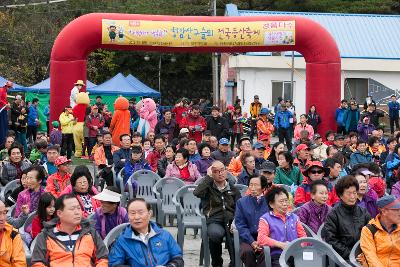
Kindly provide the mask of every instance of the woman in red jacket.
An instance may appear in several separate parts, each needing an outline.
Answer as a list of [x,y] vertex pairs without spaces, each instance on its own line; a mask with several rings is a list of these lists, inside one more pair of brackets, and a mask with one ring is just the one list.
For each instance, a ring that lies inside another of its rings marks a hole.
[[55,197],[50,193],[45,193],[40,197],[39,201],[38,208],[36,215],[33,219],[32,224],[32,228],[31,232],[32,238],[33,239],[40,233],[43,227],[43,223],[49,221],[55,217]]

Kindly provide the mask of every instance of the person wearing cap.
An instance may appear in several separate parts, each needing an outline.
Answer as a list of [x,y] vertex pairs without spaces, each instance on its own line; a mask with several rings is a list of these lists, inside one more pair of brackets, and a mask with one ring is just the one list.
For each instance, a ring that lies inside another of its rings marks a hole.
[[291,123],[293,120],[293,116],[291,112],[287,110],[287,104],[283,103],[281,106],[281,110],[280,110],[276,113],[274,122],[274,126],[278,133],[279,141],[279,142],[284,143],[282,142],[286,141],[286,145],[288,150],[291,151],[292,149],[291,127]]
[[0,87],[0,126],[1,124],[0,131],[0,144],[3,144],[7,135],[8,129],[8,115],[7,111],[11,106],[9,102],[8,104],[7,97],[7,91],[13,87],[13,83],[10,81],[6,81],[6,82],[3,87]]
[[73,85],[75,86],[71,89],[70,98],[70,105],[72,109],[76,104],[76,99],[78,94],[82,89],[85,85],[83,81],[84,80],[77,80],[77,82]]
[[71,106],[67,106],[61,114],[60,113],[59,120],[61,125],[62,139],[62,146],[61,155],[66,155],[68,159],[71,159],[72,154],[73,138],[73,133],[74,117],[72,113],[72,109]]
[[277,186],[273,184],[275,176],[276,169],[276,165],[272,162],[267,160],[265,161],[264,161],[260,167],[259,172],[260,176],[264,176],[267,181],[267,185],[264,191],[264,194],[265,196],[272,187]]
[[310,227],[313,232],[317,233],[320,227],[325,221],[328,214],[331,209],[332,208],[326,204],[329,200],[329,190],[327,184],[324,180],[316,180],[311,183],[310,188],[310,200],[300,207],[296,214],[299,216],[300,221]]
[[266,161],[265,152],[266,149],[264,144],[261,142],[256,142],[253,146],[252,156],[253,155],[255,159],[255,166],[257,170],[258,170],[263,162]]
[[96,223],[94,227],[103,240],[109,232],[114,228],[119,225],[123,223],[127,223],[129,221],[127,212],[125,208],[120,206],[120,202],[121,196],[120,192],[118,188],[114,186],[107,186],[102,192],[94,196],[93,198],[99,201],[101,205],[96,211],[93,219]]
[[88,129],[88,136],[89,140],[88,145],[88,155],[90,155],[93,148],[96,143],[97,139],[97,135],[103,128],[105,124],[105,122],[104,118],[99,111],[98,105],[96,104],[91,107],[91,113],[85,117],[85,124]]
[[57,172],[51,175],[47,178],[47,182],[46,186],[45,191],[50,192],[54,197],[58,198],[63,190],[70,184],[71,173],[69,168],[71,161],[64,156],[60,156],[55,160],[54,164],[57,168]]
[[188,128],[189,132],[189,138],[193,138],[198,143],[200,143],[202,138],[202,134],[207,128],[207,124],[205,118],[200,115],[200,111],[199,106],[195,105],[194,105],[189,115],[185,116],[182,120],[180,126],[182,128]]
[[299,144],[294,151],[294,153],[296,156],[296,157],[293,162],[293,165],[299,167],[300,171],[303,173],[308,167],[311,163],[310,156],[310,149],[308,145],[304,144]]
[[245,266],[265,267],[263,251],[261,246],[257,242],[258,228],[260,217],[268,211],[268,206],[265,198],[264,193],[268,186],[268,180],[263,176],[255,176],[250,179],[249,184],[249,188],[250,194],[240,198],[236,203],[235,216],[235,225],[239,234],[240,244],[240,257]]
[[57,121],[53,121],[52,124],[53,129],[51,131],[49,136],[50,138],[50,143],[53,145],[59,145],[61,148],[62,142],[62,133],[59,129],[59,122]]
[[320,134],[319,135],[318,133],[314,135],[314,144],[312,152],[312,158],[319,161],[323,161],[327,159],[327,155],[326,150],[328,147],[327,145],[322,142],[322,138]]
[[334,140],[333,142],[333,146],[340,152],[348,159],[349,159],[352,153],[353,153],[351,149],[347,146],[345,144],[345,138],[343,135],[339,134],[335,134]]
[[229,162],[228,171],[231,172],[234,176],[238,176],[241,173],[242,169],[242,163],[240,159],[240,156],[242,153],[251,152],[252,149],[250,137],[246,136],[243,136],[240,141],[239,146],[240,152],[238,156],[234,158],[233,157],[230,163]]
[[268,115],[271,111],[266,108],[262,108],[259,114],[259,118],[258,118],[256,126],[257,126],[257,138],[259,142],[262,141],[269,145],[271,135],[274,131],[274,127],[271,123],[268,118]]
[[[311,185],[314,181],[321,180],[327,175],[327,169],[324,168],[321,162],[317,161],[313,161],[307,168],[303,173],[304,177],[302,184],[297,187],[294,198],[294,203],[296,207],[299,207],[311,200]],[[326,202],[328,206],[333,206],[333,204],[337,202],[337,198],[332,184],[328,182],[327,185],[328,193],[328,197]]]
[[309,139],[312,140],[314,136],[314,131],[313,127],[309,124],[307,122],[307,116],[306,114],[302,114],[300,117],[300,122],[295,126],[294,131],[294,139],[296,140],[300,140],[300,132],[304,130],[308,132],[309,134]]
[[131,150],[130,157],[130,159],[125,161],[124,172],[124,184],[126,184],[129,177],[134,173],[139,170],[143,170],[143,169],[147,170],[151,170],[151,166],[149,164],[143,157],[143,150],[141,146],[133,146]]
[[212,132],[210,134],[217,137],[217,139],[224,138],[229,138],[229,126],[228,122],[225,118],[220,116],[220,110],[218,106],[213,106],[211,109],[211,115],[207,120],[207,129]]
[[360,246],[365,258],[366,264],[363,266],[385,267],[400,266],[400,201],[397,197],[391,196],[385,196],[377,200],[377,205],[379,209],[379,213],[375,218],[371,219],[367,225],[362,228],[360,242]]
[[362,140],[358,140],[357,143],[357,151],[351,154],[350,159],[350,166],[353,167],[358,164],[364,163],[368,163],[373,161],[373,157],[369,152],[367,149],[367,144],[366,142]]
[[211,132],[210,130],[206,130],[205,132],[204,130],[202,137],[202,142],[198,145],[205,143],[209,145],[210,145],[210,138],[212,135],[211,136]]
[[163,111],[163,119],[157,122],[154,131],[156,135],[162,134],[163,135],[167,135],[168,139],[167,138],[168,142],[172,142],[174,138],[178,137],[179,131],[179,126],[177,122],[172,118],[172,114],[171,110],[167,109],[166,109],[164,110]]
[[296,186],[300,185],[303,181],[303,176],[299,168],[298,167],[293,165],[293,161],[294,161],[293,157],[291,153],[286,151],[282,151],[278,153],[278,162],[279,166],[276,170],[276,174],[274,179],[274,183],[277,184],[283,184],[291,186],[293,185]]
[[357,180],[354,176],[348,175],[338,180],[335,186],[336,193],[340,199],[340,202],[334,206],[328,215],[321,234],[322,238],[335,249],[334,250],[346,260],[348,260],[351,251],[354,245],[360,238],[362,228],[370,221],[371,217],[367,210],[357,205],[357,192],[359,189],[359,185]]
[[226,138],[221,138],[219,141],[219,145],[217,150],[213,152],[212,151],[211,157],[215,160],[221,161],[224,165],[224,166],[228,166],[235,154],[234,152],[229,150],[229,140]]
[[256,170],[255,159],[255,157],[249,152],[244,152],[246,153],[241,153],[240,159],[243,167],[241,172],[237,177],[237,182],[238,184],[242,184],[247,186],[249,185],[249,181],[251,177],[258,176],[258,170]]

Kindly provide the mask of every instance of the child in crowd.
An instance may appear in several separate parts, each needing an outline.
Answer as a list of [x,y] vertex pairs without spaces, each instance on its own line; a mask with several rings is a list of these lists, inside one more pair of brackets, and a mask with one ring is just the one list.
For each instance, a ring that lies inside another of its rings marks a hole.
[[61,146],[62,144],[62,133],[59,129],[59,122],[57,121],[53,121],[52,124],[53,128],[50,133],[50,143],[54,145],[58,145]]
[[55,210],[55,198],[52,194],[47,192],[42,195],[39,200],[38,208],[36,212],[36,216],[34,217],[32,221],[31,232],[32,239],[33,239],[40,233],[43,228],[44,224],[45,223],[56,217]]
[[152,150],[153,152],[152,144],[151,140],[146,138],[143,143],[143,146],[144,158],[148,158],[147,157]]
[[329,196],[328,188],[326,182],[322,180],[317,180],[312,182],[311,187],[311,200],[301,206],[297,214],[299,217],[300,221],[309,226],[314,233],[317,233],[320,227],[325,221],[328,214],[331,208],[327,204]]

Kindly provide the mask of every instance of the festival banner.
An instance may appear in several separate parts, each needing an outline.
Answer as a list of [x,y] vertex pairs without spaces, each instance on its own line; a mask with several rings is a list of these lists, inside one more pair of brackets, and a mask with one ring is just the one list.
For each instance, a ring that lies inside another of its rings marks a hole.
[[187,22],[165,21],[131,20],[114,20],[102,19],[102,44],[124,45],[145,46],[176,47],[210,47],[233,46],[270,46],[295,45],[295,21],[262,21],[240,22]]

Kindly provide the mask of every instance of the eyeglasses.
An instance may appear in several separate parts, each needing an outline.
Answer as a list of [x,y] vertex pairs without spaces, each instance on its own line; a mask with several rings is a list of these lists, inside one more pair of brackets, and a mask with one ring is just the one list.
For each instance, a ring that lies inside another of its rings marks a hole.
[[325,171],[321,170],[310,170],[309,172],[312,174],[321,174]]

